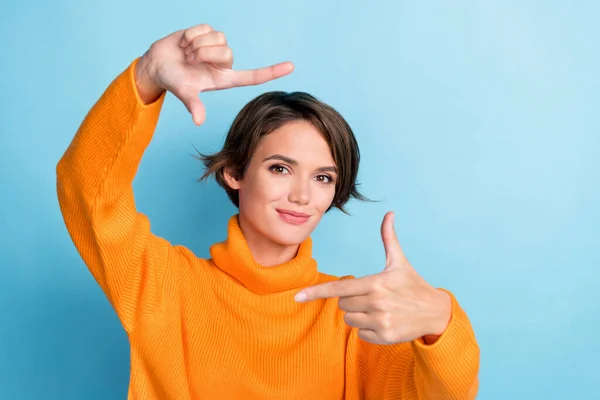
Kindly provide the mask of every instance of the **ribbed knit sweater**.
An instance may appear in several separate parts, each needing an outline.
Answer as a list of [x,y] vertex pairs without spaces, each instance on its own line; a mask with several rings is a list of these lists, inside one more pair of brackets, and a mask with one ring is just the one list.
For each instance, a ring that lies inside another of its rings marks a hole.
[[153,137],[165,95],[150,104],[144,104],[139,97],[134,79],[135,59],[109,86],[87,115],[57,166],[57,190],[60,207],[67,229],[81,257],[113,306],[130,340],[130,372],[129,399],[241,399],[245,400],[262,399],[473,399],[478,388],[479,350],[470,322],[452,294],[452,317],[446,330],[433,345],[420,340],[393,345],[376,345],[360,340],[355,329],[346,325],[335,298],[304,303],[295,302],[293,297],[301,288],[337,279],[353,278],[330,276],[319,271],[311,253],[311,238],[302,243],[294,259],[279,266],[264,267],[255,263],[234,214],[229,220],[227,239],[210,247],[210,259],[198,258],[186,247],[174,245],[152,233],[148,218],[136,209],[132,184],[144,152]]

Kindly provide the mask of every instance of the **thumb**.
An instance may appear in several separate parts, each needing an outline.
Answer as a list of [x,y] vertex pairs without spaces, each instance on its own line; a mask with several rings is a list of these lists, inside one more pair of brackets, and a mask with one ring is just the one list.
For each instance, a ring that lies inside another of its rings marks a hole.
[[180,99],[184,104],[188,111],[192,116],[193,121],[197,126],[202,124],[205,120],[206,113],[205,108],[203,104],[196,93],[192,91],[188,92],[186,91],[181,93]]
[[398,266],[398,263],[404,262],[405,258],[402,249],[396,235],[394,225],[394,212],[388,212],[384,217],[381,228],[381,233],[386,256],[386,270],[393,266]]

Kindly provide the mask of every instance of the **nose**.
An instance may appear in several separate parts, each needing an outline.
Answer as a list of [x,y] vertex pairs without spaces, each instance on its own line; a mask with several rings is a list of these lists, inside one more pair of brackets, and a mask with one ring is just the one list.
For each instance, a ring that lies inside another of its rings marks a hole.
[[289,194],[288,198],[290,202],[300,205],[307,205],[310,201],[310,188],[307,179],[298,177],[293,182]]

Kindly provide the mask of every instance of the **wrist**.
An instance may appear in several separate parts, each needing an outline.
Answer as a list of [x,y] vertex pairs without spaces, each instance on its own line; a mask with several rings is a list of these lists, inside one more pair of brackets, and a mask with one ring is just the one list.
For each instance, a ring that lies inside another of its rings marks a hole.
[[158,99],[165,89],[158,85],[154,78],[156,75],[156,69],[151,60],[151,55],[147,51],[138,61],[135,68],[135,78],[136,88],[141,99],[145,104],[149,104]]
[[452,310],[452,300],[449,294],[444,291],[439,289],[435,289],[437,293],[436,300],[434,306],[435,311],[434,314],[435,316],[432,322],[427,336],[438,337],[442,335],[448,326],[451,318]]

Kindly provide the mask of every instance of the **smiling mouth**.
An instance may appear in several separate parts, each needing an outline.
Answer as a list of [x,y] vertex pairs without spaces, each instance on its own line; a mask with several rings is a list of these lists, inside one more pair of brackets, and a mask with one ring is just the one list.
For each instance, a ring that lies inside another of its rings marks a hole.
[[309,214],[302,213],[291,211],[292,210],[277,209],[278,214],[283,221],[291,224],[298,225],[305,223],[309,220],[310,216]]

